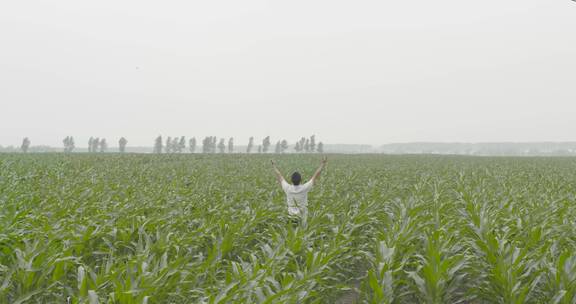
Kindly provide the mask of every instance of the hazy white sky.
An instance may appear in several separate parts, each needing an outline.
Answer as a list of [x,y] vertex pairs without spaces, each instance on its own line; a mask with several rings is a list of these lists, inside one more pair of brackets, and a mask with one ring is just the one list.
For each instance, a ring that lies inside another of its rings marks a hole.
[[106,137],[114,146],[119,136],[127,136],[130,145],[151,145],[157,135],[236,137],[236,144],[245,144],[249,136],[294,140],[302,136],[314,134],[323,142],[377,144],[414,141],[576,141],[576,3],[569,0],[509,0],[313,1],[136,1],[102,0],[94,1],[0,1],[0,145],[19,145],[23,136],[29,136],[34,144],[61,145],[63,136],[74,135],[78,146],[85,146],[89,136]]

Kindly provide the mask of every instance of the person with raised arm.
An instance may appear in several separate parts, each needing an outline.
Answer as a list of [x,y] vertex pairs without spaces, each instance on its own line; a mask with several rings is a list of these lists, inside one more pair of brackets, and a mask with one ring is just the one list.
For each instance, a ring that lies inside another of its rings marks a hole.
[[291,176],[291,180],[292,184],[289,184],[277,167],[275,162],[272,159],[271,163],[278,182],[281,186],[286,195],[287,201],[288,214],[300,219],[304,225],[306,224],[308,209],[307,210],[308,202],[307,197],[309,192],[325,167],[327,163],[327,157],[323,157],[321,164],[309,181],[301,185],[302,179],[300,172],[294,172]]

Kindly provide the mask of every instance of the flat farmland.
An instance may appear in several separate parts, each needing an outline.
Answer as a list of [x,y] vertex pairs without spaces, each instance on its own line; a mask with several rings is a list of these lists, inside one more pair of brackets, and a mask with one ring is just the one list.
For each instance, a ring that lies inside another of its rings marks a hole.
[[77,154],[0,154],[0,303],[334,303],[346,298],[359,303],[574,303],[576,299],[576,158],[499,158],[432,156],[328,155],[328,166],[309,196],[309,222],[305,227],[290,220],[286,211],[285,198],[269,166],[273,158],[286,176],[298,169],[308,179],[320,162],[320,155],[226,155],[180,154]]

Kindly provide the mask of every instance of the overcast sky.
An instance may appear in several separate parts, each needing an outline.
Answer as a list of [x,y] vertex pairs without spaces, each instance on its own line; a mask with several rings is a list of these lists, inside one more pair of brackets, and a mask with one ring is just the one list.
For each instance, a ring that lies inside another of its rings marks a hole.
[[374,145],[393,142],[428,141],[576,141],[576,3],[569,0],[510,0],[312,1],[137,1],[101,0],[95,1],[1,1],[0,9],[0,145],[19,145],[23,136],[30,136],[33,145],[46,144],[60,146],[63,136],[74,135],[78,146],[85,146],[89,136],[106,137],[114,146],[119,136],[127,136],[130,145],[152,145],[156,135],[236,137],[236,144],[246,144],[248,136],[263,137],[270,134],[273,141],[284,138],[292,142],[301,136],[314,134],[325,143],[365,143]]

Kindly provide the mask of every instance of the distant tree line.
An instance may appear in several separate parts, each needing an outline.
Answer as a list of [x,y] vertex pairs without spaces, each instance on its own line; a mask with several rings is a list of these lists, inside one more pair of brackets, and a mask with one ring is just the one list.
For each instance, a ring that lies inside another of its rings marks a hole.
[[[225,138],[218,139],[216,136],[206,136],[202,141],[201,153],[234,153],[234,138],[229,138],[227,142]],[[171,137],[167,137],[165,144],[161,135],[155,139],[153,153],[181,153],[185,151],[185,137],[180,137],[180,140],[175,140]],[[293,151],[297,153],[324,153],[324,146],[322,142],[317,143],[314,135],[308,138],[303,137],[296,142]],[[272,144],[270,136],[265,136],[257,149],[257,153],[269,153]],[[283,139],[276,142],[274,153],[286,153],[290,147],[287,140]],[[254,137],[249,137],[246,149],[246,153],[252,153],[255,145]],[[189,142],[189,153],[195,153],[196,147],[196,139],[192,138]]]
[[[194,136],[187,141],[185,136],[168,137],[164,141],[162,136],[158,136],[155,140],[153,149],[153,153],[159,154],[163,153],[167,154],[178,153],[195,153],[197,149],[197,141]],[[234,153],[234,138],[221,138],[219,139],[215,136],[206,136],[202,141],[201,153]],[[324,153],[324,146],[322,142],[317,143],[314,134],[308,138],[304,137],[300,138],[293,146],[293,152],[300,153]],[[88,153],[103,153],[108,151],[108,144],[106,138],[90,137],[88,143]],[[287,140],[283,139],[277,141],[273,152],[279,154],[289,152],[290,146]],[[259,153],[269,153],[272,145],[270,136],[265,136],[256,151]],[[68,136],[63,139],[64,152],[69,153],[73,152],[75,148],[75,142],[73,136]],[[118,142],[118,151],[125,154],[128,141],[125,137],[121,137]],[[23,141],[20,147],[21,152],[26,153],[30,150],[31,141],[27,136]],[[246,149],[246,153],[250,153],[254,150],[255,144],[254,137],[249,137]]]
[[295,147],[296,152],[300,152],[309,153],[314,152],[323,153],[324,149],[324,146],[322,142],[317,143],[316,145],[316,140],[314,135],[313,135],[309,138],[302,137],[301,139],[296,142]]
[[106,139],[104,138],[101,139],[97,137],[96,138],[90,137],[88,144],[88,152],[90,153],[94,153],[98,152],[103,153],[107,151],[108,147],[108,145]]

